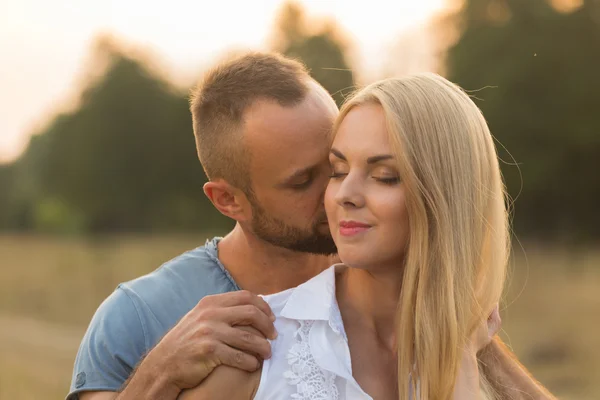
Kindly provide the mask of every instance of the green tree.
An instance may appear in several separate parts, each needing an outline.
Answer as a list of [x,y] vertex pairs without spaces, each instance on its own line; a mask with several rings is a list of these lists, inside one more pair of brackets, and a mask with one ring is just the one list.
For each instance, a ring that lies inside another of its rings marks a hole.
[[10,164],[0,167],[0,208],[0,229],[14,231],[31,230],[36,228],[36,206],[42,200],[41,179],[41,172],[43,168],[42,159],[47,147],[47,137],[37,135],[32,137],[24,154],[17,160]]
[[217,230],[228,223],[218,215],[203,194],[202,186],[206,179],[197,158],[186,96],[154,74],[139,60],[125,54],[108,41],[97,47],[96,57],[106,61],[106,72],[89,82],[82,92],[80,104],[74,111],[57,116],[40,136],[44,142],[44,149],[36,155],[36,163],[43,166],[38,170],[44,199],[38,201],[34,215],[39,224],[55,226],[63,220],[65,230],[77,227],[94,232],[174,230],[189,229]]
[[317,21],[311,21],[307,20],[304,10],[297,2],[286,2],[282,8],[276,23],[273,48],[289,57],[301,60],[308,68],[312,76],[331,93],[339,107],[343,102],[345,97],[354,90],[354,75],[348,63],[346,55],[348,47],[343,39],[339,27],[331,21],[321,24],[320,28],[314,29],[309,27],[317,25]]
[[[498,138],[501,157],[509,163],[502,166],[509,193],[516,199],[515,225],[518,233],[578,241],[584,238],[600,238],[600,213],[596,210],[600,193],[600,160],[600,123],[595,108],[600,102],[600,82],[597,71],[600,64],[600,27],[597,21],[597,2],[586,2],[584,6],[568,14],[560,13],[544,0],[467,0],[455,20],[463,29],[460,40],[448,52],[448,77],[466,89],[487,88],[472,93],[487,119],[493,134]],[[513,157],[519,167],[513,166]]]
[[14,164],[9,164],[5,165],[0,165],[0,229],[5,230],[14,229],[16,224],[14,220],[17,213],[13,198],[14,188],[15,166]]

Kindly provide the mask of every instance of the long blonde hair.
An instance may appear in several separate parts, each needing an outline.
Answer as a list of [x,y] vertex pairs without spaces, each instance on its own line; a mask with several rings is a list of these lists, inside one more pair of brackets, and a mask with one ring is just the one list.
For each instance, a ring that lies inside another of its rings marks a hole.
[[[410,229],[404,268],[402,290],[397,311],[396,330],[398,349],[398,383],[400,400],[416,399],[413,388],[418,387],[419,400],[446,400],[451,399],[464,347],[475,328],[485,320],[501,296],[505,280],[509,248],[508,218],[505,203],[505,192],[493,139],[483,115],[467,94],[454,84],[435,74],[420,74],[399,79],[389,79],[374,83],[359,91],[344,104],[338,119],[338,124],[352,108],[367,103],[380,104],[384,111],[389,138],[405,190]],[[481,389],[486,398],[497,397],[481,373]]]

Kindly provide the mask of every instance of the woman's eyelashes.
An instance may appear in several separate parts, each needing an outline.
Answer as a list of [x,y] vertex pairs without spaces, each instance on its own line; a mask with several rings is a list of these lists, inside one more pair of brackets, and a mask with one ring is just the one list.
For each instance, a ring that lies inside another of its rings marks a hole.
[[400,178],[396,176],[397,177],[372,177],[376,180],[387,185],[394,185],[399,183],[400,182]]
[[337,179],[347,175],[347,173],[332,172],[329,177],[331,178],[329,179]]
[[348,167],[346,164],[341,162],[336,159],[332,161],[330,161],[330,170],[331,172],[329,176],[330,179],[338,179],[348,174]]
[[[397,176],[388,176],[376,174],[370,174],[369,177],[378,182],[388,185],[394,185],[400,183],[400,178]],[[342,179],[344,177],[348,175],[348,172],[345,172],[333,170],[329,177],[334,180]]]

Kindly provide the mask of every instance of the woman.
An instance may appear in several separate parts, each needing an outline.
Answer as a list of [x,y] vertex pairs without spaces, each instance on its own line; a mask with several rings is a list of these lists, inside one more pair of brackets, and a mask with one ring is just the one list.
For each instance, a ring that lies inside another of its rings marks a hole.
[[358,92],[343,107],[335,127],[330,159],[333,173],[324,198],[330,226],[343,265],[334,266],[299,287],[265,297],[275,314],[278,338],[272,342],[272,356],[257,373],[220,366],[200,386],[181,395],[182,399],[462,399],[499,398],[478,368],[477,353],[499,329],[498,305],[505,278],[509,244],[503,185],[492,137],[480,111],[465,93],[444,78],[431,74],[379,81]]

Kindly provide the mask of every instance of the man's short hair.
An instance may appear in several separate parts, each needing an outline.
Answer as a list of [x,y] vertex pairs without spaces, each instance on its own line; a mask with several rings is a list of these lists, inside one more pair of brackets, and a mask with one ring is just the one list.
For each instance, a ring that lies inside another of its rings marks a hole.
[[305,97],[309,89],[309,75],[303,64],[274,53],[251,52],[220,64],[208,71],[191,95],[191,109],[198,156],[209,180],[224,179],[233,185],[245,191],[252,189],[248,172],[249,153],[244,147],[241,128],[245,111],[257,100],[264,99],[276,101],[282,106],[292,106],[301,102]]

